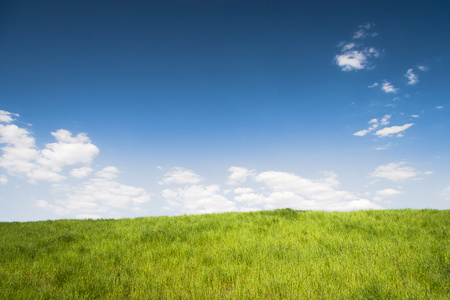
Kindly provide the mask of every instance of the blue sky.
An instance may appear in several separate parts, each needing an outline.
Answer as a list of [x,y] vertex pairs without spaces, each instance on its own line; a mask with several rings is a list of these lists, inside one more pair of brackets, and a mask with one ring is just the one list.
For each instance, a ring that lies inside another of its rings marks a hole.
[[366,209],[434,208],[450,209],[449,71],[450,61],[450,3],[446,1],[81,1],[1,1],[0,10],[0,221],[25,221],[68,218],[112,218],[188,214],[284,208],[341,211]]

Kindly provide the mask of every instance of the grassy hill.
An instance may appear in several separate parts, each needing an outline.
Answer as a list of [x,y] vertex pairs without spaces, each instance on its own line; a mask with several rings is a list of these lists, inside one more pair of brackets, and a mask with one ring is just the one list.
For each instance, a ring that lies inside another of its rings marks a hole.
[[264,299],[450,299],[450,210],[399,210],[344,212],[307,212],[284,209],[271,211],[168,217],[158,217],[112,220],[65,220],[18,223],[0,223],[0,299]]

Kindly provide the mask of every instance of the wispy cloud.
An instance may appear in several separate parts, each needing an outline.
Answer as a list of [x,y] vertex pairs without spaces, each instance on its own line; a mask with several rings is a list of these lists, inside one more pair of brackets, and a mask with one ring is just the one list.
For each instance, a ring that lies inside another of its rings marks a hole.
[[[413,123],[409,123],[401,126],[398,126],[386,127],[375,132],[375,135],[382,137],[386,137],[391,136],[397,134],[399,134],[409,128],[415,124]],[[398,137],[401,137],[403,135],[398,135]]]
[[419,65],[417,68],[421,71],[425,71],[423,72],[428,71],[429,71],[429,67],[427,66]]
[[390,180],[396,182],[402,181],[408,179],[416,178],[420,175],[428,175],[432,172],[422,172],[408,166],[404,166],[407,162],[399,162],[397,163],[390,163],[385,165],[381,165],[376,168],[375,171],[370,174],[373,177],[378,178],[382,178]]
[[418,83],[419,81],[418,76],[414,73],[413,69],[408,69],[406,74],[405,75],[405,76],[408,80],[408,85],[414,85]]
[[13,121],[15,119],[12,117],[20,117],[18,116],[20,115],[16,114],[2,110],[0,110],[0,122],[7,123],[9,123]]
[[[385,188],[387,189],[380,190],[375,192],[375,195],[377,196],[373,197],[374,202],[375,201],[382,201],[386,198],[391,198],[399,195],[405,193],[401,190],[398,190],[390,188]],[[390,202],[389,200],[388,202]]]
[[449,201],[450,201],[450,185],[448,186],[439,192],[439,196],[441,196],[444,200]]
[[339,44],[340,49],[341,53],[336,55],[335,54],[335,58],[336,64],[340,67],[342,71],[347,71],[367,69],[373,68],[369,60],[370,59],[379,57],[380,54],[378,50],[373,47],[366,47],[360,40],[368,36],[375,36],[375,33],[370,33],[369,31],[374,25],[369,23],[360,26],[358,31],[354,34],[352,38],[355,41],[349,42],[344,42]]
[[374,150],[379,151],[385,150],[389,148],[390,146],[391,148],[391,144],[389,144],[391,143],[379,146],[374,147]]
[[397,93],[399,89],[394,87],[391,83],[385,80],[384,80],[382,84],[381,89],[386,93]]
[[359,26],[359,30],[355,32],[352,38],[355,39],[361,39],[365,38],[369,36],[373,37],[379,34],[375,33],[377,32],[372,32],[371,30],[374,26],[374,24],[372,23],[367,23]]
[[361,130],[357,132],[356,132],[352,135],[359,136],[364,136],[369,133],[376,129],[380,126],[385,126],[389,124],[389,120],[391,117],[392,116],[387,114],[380,120],[379,120],[376,118],[372,119],[367,123],[372,125],[367,129]]
[[371,85],[367,87],[369,88],[373,88],[378,86],[380,84],[377,82],[376,82]]
[[376,191],[376,195],[377,195],[384,198],[385,197],[390,197],[398,195],[402,193],[402,191],[400,190],[396,190],[391,188],[387,188],[382,190]]

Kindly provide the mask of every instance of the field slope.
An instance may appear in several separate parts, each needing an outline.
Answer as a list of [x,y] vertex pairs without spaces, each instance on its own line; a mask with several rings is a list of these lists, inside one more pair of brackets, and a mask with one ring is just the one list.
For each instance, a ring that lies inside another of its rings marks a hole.
[[112,220],[68,220],[16,223],[0,223],[0,299],[281,299],[448,299],[450,294],[450,210],[399,210],[344,212],[307,212],[284,209],[271,211],[168,217],[158,217]]

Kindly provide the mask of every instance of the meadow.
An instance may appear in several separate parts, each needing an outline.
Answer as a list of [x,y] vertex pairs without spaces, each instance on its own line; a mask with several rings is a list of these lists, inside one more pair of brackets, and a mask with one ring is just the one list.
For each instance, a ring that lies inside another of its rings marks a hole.
[[393,210],[342,212],[318,212],[283,209],[270,211],[127,219],[70,220],[0,223],[0,299],[450,299],[450,210]]

